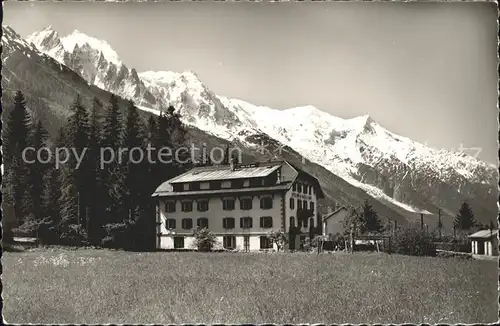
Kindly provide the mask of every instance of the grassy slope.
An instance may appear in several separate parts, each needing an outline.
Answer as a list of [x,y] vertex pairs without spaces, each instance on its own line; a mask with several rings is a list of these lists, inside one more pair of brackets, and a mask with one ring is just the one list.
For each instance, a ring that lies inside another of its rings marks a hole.
[[90,250],[69,251],[57,249],[53,251],[41,251],[4,254],[4,318],[10,323],[69,323],[76,322],[99,323],[216,323],[258,323],[343,322],[398,323],[408,322],[421,323],[493,322],[497,320],[497,263],[489,261],[464,261],[453,259],[425,258],[368,254],[264,254],[136,253]]

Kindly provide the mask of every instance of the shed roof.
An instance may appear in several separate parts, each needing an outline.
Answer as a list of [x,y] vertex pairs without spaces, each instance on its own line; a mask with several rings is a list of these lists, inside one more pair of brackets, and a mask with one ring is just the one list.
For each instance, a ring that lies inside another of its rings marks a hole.
[[342,210],[346,210],[348,209],[344,206],[341,206],[341,207],[334,211],[326,214],[323,217],[323,221],[324,221],[340,212]]
[[471,235],[469,235],[469,238],[474,238],[487,239],[497,235],[498,233],[498,229],[496,230],[482,230],[475,233]]

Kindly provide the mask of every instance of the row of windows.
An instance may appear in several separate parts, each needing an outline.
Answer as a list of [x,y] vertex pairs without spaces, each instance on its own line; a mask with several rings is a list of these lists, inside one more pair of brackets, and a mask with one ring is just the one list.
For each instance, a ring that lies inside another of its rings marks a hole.
[[[308,209],[308,204],[307,200],[303,200],[298,199],[297,202],[297,208],[302,209]],[[290,202],[289,203],[290,209],[295,209],[295,200],[294,198],[290,198]],[[314,211],[314,202],[311,201],[309,204],[309,209]]]
[[[236,249],[236,236],[223,236],[223,247],[226,249]],[[272,241],[266,236],[260,236],[260,249],[268,249],[272,248]],[[185,238],[182,236],[175,236],[174,239],[174,249],[183,249],[185,246]],[[248,251],[249,249],[249,236],[243,236],[244,244],[244,249]]]
[[[273,209],[273,201],[272,197],[264,197],[260,199],[260,209]],[[251,210],[253,207],[253,202],[251,198],[241,198],[240,201],[240,210]],[[235,209],[235,199],[224,199],[222,202],[223,210],[227,210],[229,211]],[[209,204],[208,200],[201,200],[197,202],[197,210],[201,212],[209,211]],[[193,201],[181,201],[181,212],[189,212],[193,211]],[[176,211],[175,201],[167,201],[165,205],[165,212],[172,213]]]
[[299,183],[294,183],[293,186],[293,191],[296,191],[300,193],[307,194],[311,195],[312,193],[313,188],[311,185],[307,185]]
[[[271,216],[264,216],[260,218],[260,228],[273,228],[273,220]],[[253,221],[252,217],[241,217],[240,220],[240,228],[253,228]],[[235,218],[227,217],[222,220],[224,229],[235,229]],[[181,220],[181,225],[182,229],[189,230],[193,228],[193,220],[190,218],[185,218]],[[197,218],[197,227],[204,228],[208,228],[209,224],[207,218]],[[166,219],[166,229],[176,229],[176,219]]]
[[[314,218],[310,217],[312,218],[302,220],[298,220],[298,227],[303,227],[307,228],[309,225],[308,221],[309,222],[310,220],[310,226],[313,227],[314,227]],[[290,217],[290,225],[291,227],[295,227],[295,219],[292,215],[292,217]]]
[[[246,187],[258,187],[266,185],[269,185],[269,182],[262,178],[252,178],[247,180],[243,179],[231,180],[226,182],[230,182],[229,186],[223,188],[232,189],[240,189]],[[189,183],[185,183],[173,184],[173,192],[192,191],[197,191],[202,190],[201,182],[193,182]],[[203,190],[218,190],[222,189],[222,181],[208,181],[208,187],[203,187]],[[249,182],[245,185],[245,181]]]

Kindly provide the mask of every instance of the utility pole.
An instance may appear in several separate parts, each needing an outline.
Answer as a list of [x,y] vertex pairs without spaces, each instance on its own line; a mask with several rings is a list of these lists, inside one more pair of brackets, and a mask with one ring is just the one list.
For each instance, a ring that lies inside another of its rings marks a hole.
[[81,193],[77,192],[77,225],[80,226],[80,194]]
[[420,214],[421,216],[420,215],[421,219],[421,228],[423,231],[424,226],[423,217],[423,213]]
[[438,224],[439,236],[440,241],[442,237],[442,227],[441,214],[441,210],[439,207],[438,212]]
[[86,231],[88,237],[89,231],[89,213],[90,207],[86,206]]
[[350,238],[350,250],[352,254],[354,251],[354,223],[351,223]]

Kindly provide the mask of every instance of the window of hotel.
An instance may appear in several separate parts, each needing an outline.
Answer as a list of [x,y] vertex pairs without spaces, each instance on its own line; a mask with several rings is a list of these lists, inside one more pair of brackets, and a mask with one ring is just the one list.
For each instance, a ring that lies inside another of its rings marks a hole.
[[297,187],[297,184],[294,183],[293,185],[293,189],[291,190],[296,191]]
[[311,201],[310,204],[310,211],[311,209],[314,213],[314,202]]
[[300,228],[302,228],[303,224],[301,219],[299,217],[297,220],[297,226]]
[[166,228],[169,229],[175,229],[176,227],[176,220],[174,219],[167,219],[166,222]]
[[295,207],[295,202],[294,198],[290,198],[290,202],[289,203],[290,209],[292,209],[292,211]]
[[197,208],[199,212],[204,212],[209,210],[209,204],[208,200],[201,200],[197,201]]
[[271,209],[273,206],[273,201],[272,197],[264,197],[260,199],[260,208],[263,209]]
[[308,218],[305,218],[303,221],[303,225],[306,229],[308,226]]
[[252,218],[250,217],[244,217],[240,218],[240,228],[252,228]]
[[263,228],[272,228],[273,222],[273,220],[271,216],[264,216],[260,218],[260,227]]
[[303,188],[303,193],[306,194],[307,194],[309,186],[308,185],[304,185]]
[[245,210],[251,210],[252,208],[252,199],[250,198],[244,198],[240,199],[240,209]]
[[169,213],[175,212],[176,208],[175,203],[175,201],[167,201],[165,204],[165,210],[168,214]]
[[233,199],[223,199],[223,210],[234,210],[235,208],[235,200]]
[[235,236],[224,236],[223,239],[223,247],[226,249],[234,249],[236,246],[236,240]]
[[309,186],[309,195],[311,195],[312,191],[312,186]]
[[208,228],[208,218],[198,218],[197,221],[197,226],[200,228]]
[[176,236],[175,238],[174,236],[174,248],[176,249],[180,249],[184,248],[184,237],[180,236]]
[[314,228],[314,218],[311,217],[310,220],[310,227],[313,228]]
[[190,191],[191,190],[195,191],[200,190],[200,183],[198,182],[193,182],[190,187]]
[[217,190],[221,189],[221,182],[219,181],[211,181],[210,184],[210,189],[213,190]]
[[290,227],[295,227],[295,219],[293,216],[289,218]]
[[173,191],[175,192],[179,192],[183,190],[183,185],[181,184],[173,184],[172,187],[173,187]]
[[269,249],[273,248],[272,243],[272,241],[266,236],[260,236],[260,249]]
[[305,210],[307,210],[308,206],[307,208],[308,204],[307,206],[308,203],[305,199],[302,204],[303,204],[302,208]]
[[182,202],[182,212],[191,212],[193,209],[193,203],[190,201],[184,201],[186,202]]
[[300,193],[302,190],[302,186],[299,182],[297,185],[297,191]]
[[235,227],[235,219],[231,217],[228,217],[223,219],[223,228],[226,229],[234,229]]
[[250,187],[257,187],[262,186],[262,179],[260,178],[253,178],[251,179],[250,180]]
[[236,180],[232,180],[231,183],[231,188],[236,189],[243,188],[244,184],[244,180],[242,179],[238,179]]
[[189,191],[190,189],[190,184],[188,183],[184,183],[183,186],[183,190],[185,191]]
[[302,200],[298,199],[297,200],[297,207],[298,209],[302,209]]
[[183,220],[182,218],[182,228],[184,229],[188,229],[186,230],[192,229],[193,225],[192,219],[188,218],[184,218]]

